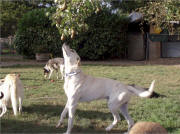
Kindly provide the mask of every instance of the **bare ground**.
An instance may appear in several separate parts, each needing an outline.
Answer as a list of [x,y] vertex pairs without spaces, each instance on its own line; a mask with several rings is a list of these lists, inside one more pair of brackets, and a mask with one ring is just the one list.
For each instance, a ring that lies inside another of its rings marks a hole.
[[[160,58],[158,59],[150,60],[138,61],[126,60],[118,59],[114,60],[100,61],[82,61],[83,66],[84,65],[89,64],[101,65],[105,65],[122,66],[127,66],[150,65],[171,65],[180,66],[180,58]],[[38,61],[34,60],[24,59],[20,56],[14,55],[7,56],[3,55],[1,55],[0,60],[0,67],[14,66],[19,65],[45,65],[46,61]]]

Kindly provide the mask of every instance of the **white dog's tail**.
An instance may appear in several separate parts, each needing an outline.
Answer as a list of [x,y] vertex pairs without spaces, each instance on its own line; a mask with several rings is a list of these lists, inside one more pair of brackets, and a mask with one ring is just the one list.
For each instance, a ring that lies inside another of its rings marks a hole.
[[151,96],[152,94],[153,93],[155,80],[153,80],[148,90],[146,91],[144,91],[144,89],[140,87],[134,86],[135,87],[131,86],[128,86],[128,90],[134,94],[140,97],[146,98]]

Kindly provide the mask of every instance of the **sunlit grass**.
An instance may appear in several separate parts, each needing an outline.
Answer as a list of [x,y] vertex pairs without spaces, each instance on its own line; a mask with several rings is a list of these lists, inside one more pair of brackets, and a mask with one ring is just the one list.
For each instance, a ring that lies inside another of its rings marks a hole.
[[[156,65],[152,66],[148,65],[144,66],[124,66],[82,65],[82,69],[84,73],[92,75],[98,77],[105,77],[117,80],[127,84],[135,84],[140,85],[144,87],[149,87],[152,80],[156,79],[155,91],[166,96],[163,98],[145,99],[134,97],[130,102],[129,108],[129,112],[135,122],[140,121],[151,121],[158,122],[164,126],[170,133],[180,133],[180,72],[180,68],[174,66],[170,66]],[[42,66],[15,66],[17,67],[1,68],[0,71],[0,77],[3,78],[6,74],[15,72],[21,74],[21,79],[24,84],[25,90],[25,97],[23,105],[23,114],[14,118],[11,107],[8,111],[1,119],[1,133],[58,133],[65,132],[67,127],[67,119],[65,119],[64,123],[61,128],[56,129],[55,126],[59,119],[60,114],[66,102],[66,97],[64,93],[63,86],[63,81],[57,80],[55,76],[52,78],[56,81],[45,80],[43,77],[43,73]],[[106,100],[100,100],[87,103],[80,103],[77,108],[73,131],[73,132],[90,133],[105,133],[105,129],[112,121],[112,116],[107,107]],[[120,133],[127,131],[127,123],[121,115],[121,120],[115,128],[113,128],[112,132]]]

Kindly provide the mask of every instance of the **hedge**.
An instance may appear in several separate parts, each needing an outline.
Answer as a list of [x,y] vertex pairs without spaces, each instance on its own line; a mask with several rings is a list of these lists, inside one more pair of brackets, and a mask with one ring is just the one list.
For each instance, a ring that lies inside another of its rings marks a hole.
[[55,11],[55,8],[45,8],[41,9],[36,9],[29,12],[25,14],[19,22],[18,25],[18,29],[16,33],[14,44],[15,47],[18,53],[25,56],[26,57],[30,58],[34,58],[35,57],[35,53],[42,53],[46,52],[51,53],[54,57],[61,56],[62,54],[61,49],[62,43],[60,39],[60,35],[58,29],[54,26],[52,26],[52,22],[47,13],[51,14],[51,13]]
[[107,10],[103,10],[98,13],[97,13],[92,14],[88,19],[87,17],[85,21],[88,25],[88,30],[84,32],[77,34],[74,40],[69,40],[69,44],[71,44],[71,47],[75,49],[78,53],[82,59],[89,60],[102,60],[116,58],[122,58],[126,56],[127,42],[126,34],[127,32],[128,23],[129,21],[126,16],[120,16],[116,14],[113,14]]
[[[88,25],[88,29],[80,33],[76,34],[75,38],[71,39],[70,37],[66,40],[70,46],[76,50],[82,59],[89,60],[103,60],[115,58],[121,58],[126,56],[127,43],[126,36],[128,23],[129,21],[126,16],[117,14],[113,14],[110,10],[106,9],[102,9],[100,12],[96,13],[92,12],[92,15],[89,17],[84,19],[84,22]],[[63,43],[60,39],[60,34],[55,26],[52,26],[52,21],[49,19],[52,13],[55,12],[55,8],[48,9],[37,9],[27,13],[23,17],[20,21],[18,25],[18,30],[16,34],[15,42],[14,42],[17,52],[25,56],[33,57],[37,51],[44,51],[52,53],[54,57],[61,56],[62,52],[61,48]]]

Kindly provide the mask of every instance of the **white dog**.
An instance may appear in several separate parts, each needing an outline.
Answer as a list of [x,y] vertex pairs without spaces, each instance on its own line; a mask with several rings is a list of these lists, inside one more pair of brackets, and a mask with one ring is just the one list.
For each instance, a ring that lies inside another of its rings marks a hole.
[[24,90],[23,85],[20,79],[19,80],[19,76],[15,74],[9,74],[5,77],[4,81],[0,87],[0,91],[1,95],[0,100],[0,108],[2,108],[2,113],[1,111],[0,117],[1,117],[5,114],[7,110],[7,106],[10,102],[11,101],[12,106],[15,117],[17,114],[17,104],[19,100],[19,112],[22,112],[22,103],[24,95]]
[[63,45],[62,49],[64,58],[65,66],[65,78],[64,89],[68,99],[65,107],[61,115],[57,125],[56,127],[58,127],[62,124],[63,120],[67,113],[68,111],[69,117],[68,122],[68,126],[66,134],[70,134],[73,126],[74,115],[78,102],[86,102],[99,99],[107,99],[108,103],[108,106],[114,118],[114,120],[106,129],[106,131],[110,131],[117,123],[120,119],[118,111],[120,110],[122,114],[125,118],[127,121],[129,129],[133,126],[134,122],[131,118],[128,113],[128,103],[130,99],[131,96],[134,95],[141,97],[147,97],[151,95],[153,91],[155,81],[153,81],[149,89],[150,90],[145,91],[139,87],[138,88],[138,89],[134,87],[126,85],[118,81],[106,78],[97,78],[87,75],[85,75],[82,71],[79,66],[80,61],[80,57],[78,55],[75,50],[70,49],[66,44],[63,44]]
[[62,58],[53,58],[55,59],[50,59],[46,64],[44,68],[44,77],[46,78],[49,73],[49,75],[48,79],[50,79],[52,74],[54,70],[56,70],[57,76],[57,80],[58,78],[58,73],[59,69],[61,73],[61,78],[63,81],[64,73],[64,59]]

